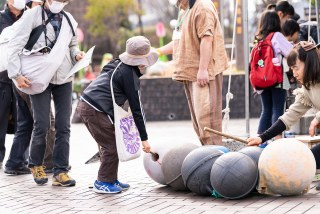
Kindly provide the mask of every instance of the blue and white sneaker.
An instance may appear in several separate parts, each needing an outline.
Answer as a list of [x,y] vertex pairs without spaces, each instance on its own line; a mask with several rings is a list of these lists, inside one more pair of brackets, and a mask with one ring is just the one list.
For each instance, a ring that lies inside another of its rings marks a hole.
[[93,191],[97,193],[107,194],[111,194],[120,193],[122,190],[122,188],[114,183],[101,182],[101,181],[96,180],[93,187]]
[[130,185],[125,183],[123,183],[119,182],[121,181],[115,180],[114,184],[120,187],[124,190],[125,190],[129,189]]

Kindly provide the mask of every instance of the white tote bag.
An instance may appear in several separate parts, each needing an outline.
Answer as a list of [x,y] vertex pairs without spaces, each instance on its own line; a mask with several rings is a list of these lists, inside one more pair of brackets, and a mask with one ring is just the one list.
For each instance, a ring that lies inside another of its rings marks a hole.
[[115,69],[111,77],[110,84],[114,110],[114,118],[115,134],[117,150],[119,160],[123,162],[138,158],[141,154],[141,145],[142,145],[139,132],[135,124],[132,114],[130,110],[126,111],[122,108],[116,104],[114,96],[113,87],[113,82],[112,84],[113,76],[121,64],[122,64],[121,61]]

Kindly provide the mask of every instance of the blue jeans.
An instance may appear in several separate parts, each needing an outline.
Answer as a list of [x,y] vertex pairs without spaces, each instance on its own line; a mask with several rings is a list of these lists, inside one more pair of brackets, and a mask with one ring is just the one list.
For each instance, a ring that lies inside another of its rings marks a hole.
[[53,152],[53,163],[54,167],[53,172],[56,175],[62,172],[67,172],[69,164],[69,155],[70,123],[72,100],[72,82],[71,82],[60,85],[49,84],[49,85],[45,91],[39,94],[33,95],[30,96],[33,109],[34,123],[30,150],[29,163],[29,167],[42,165],[45,153],[46,145],[46,137],[50,124],[50,112],[51,94],[53,98],[55,110],[55,131],[56,129],[55,142]]
[[260,118],[258,130],[258,134],[262,134],[264,132],[269,128],[273,125],[272,124],[276,122],[280,116],[282,116],[284,112],[286,95],[286,90],[279,88],[268,88],[270,89],[265,89],[261,95],[262,111]]
[[6,167],[14,169],[19,168],[24,166],[26,162],[26,159],[25,154],[30,144],[30,142],[33,126],[33,118],[30,111],[29,107],[27,103],[19,94],[16,88],[14,87],[13,87],[16,100],[17,112],[17,129],[14,136],[13,143],[11,148],[9,157],[6,163]]

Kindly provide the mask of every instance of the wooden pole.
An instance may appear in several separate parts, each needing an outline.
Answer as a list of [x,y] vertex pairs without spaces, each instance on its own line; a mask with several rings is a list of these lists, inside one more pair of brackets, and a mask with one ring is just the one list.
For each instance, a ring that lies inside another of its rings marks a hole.
[[227,134],[211,129],[207,127],[206,128],[205,126],[204,131],[208,131],[218,135],[232,139],[240,142],[246,144],[247,144],[249,143],[245,140],[231,135]]

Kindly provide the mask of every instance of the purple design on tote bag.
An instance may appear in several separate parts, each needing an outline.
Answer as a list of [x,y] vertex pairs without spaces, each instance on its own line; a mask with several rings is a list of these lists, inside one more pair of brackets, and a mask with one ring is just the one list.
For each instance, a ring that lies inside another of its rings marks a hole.
[[129,153],[134,154],[138,152],[140,147],[140,135],[138,131],[134,122],[133,116],[128,116],[130,117],[122,118],[120,121],[120,127],[122,131],[123,135],[123,139],[126,147],[126,149]]

